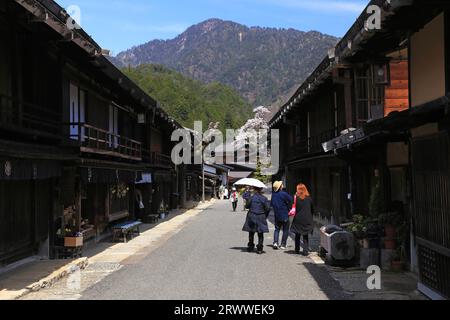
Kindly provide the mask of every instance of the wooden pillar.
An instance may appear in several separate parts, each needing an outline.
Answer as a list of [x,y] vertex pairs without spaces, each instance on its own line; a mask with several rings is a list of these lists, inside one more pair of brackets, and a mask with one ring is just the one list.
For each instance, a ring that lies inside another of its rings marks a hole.
[[38,211],[37,213],[38,204],[39,198],[38,200],[37,190],[38,186],[37,184],[37,180],[33,178],[31,182],[32,188],[31,186],[32,198],[31,196],[32,203],[31,207],[33,224],[32,233],[32,238],[34,243],[37,244],[37,238],[38,238],[37,234],[37,230],[39,222]]
[[135,202],[136,194],[135,192],[136,188],[134,183],[132,183],[130,188],[129,195],[129,207],[130,217],[133,217],[131,218],[135,219],[137,218],[135,210]]
[[[61,178],[54,178],[52,182],[53,197],[52,202],[52,211],[49,220],[50,225],[49,228],[49,237],[50,255],[50,259],[55,259],[53,247],[56,245],[55,244],[57,229],[55,225],[56,220],[63,215],[64,207],[61,200],[61,193],[62,183]],[[65,226],[59,226],[62,228]]]
[[346,69],[345,74],[345,79],[343,83],[344,85],[345,110],[346,127],[350,129],[353,125],[353,110],[352,105],[353,107],[352,88],[352,84],[351,71]]
[[444,28],[445,32],[444,36],[445,56],[445,84],[446,92],[450,92],[450,9],[446,9],[444,12]]
[[351,217],[355,215],[354,200],[355,195],[354,194],[355,189],[354,186],[353,171],[353,167],[351,163],[349,163],[348,166],[348,176],[349,190],[349,194],[352,196],[350,197],[352,198],[348,199],[349,203]]
[[75,187],[75,205],[76,211],[75,209],[76,217],[76,228],[78,232],[80,229],[81,224],[82,208],[82,187],[81,178],[78,174],[78,177],[76,178]]

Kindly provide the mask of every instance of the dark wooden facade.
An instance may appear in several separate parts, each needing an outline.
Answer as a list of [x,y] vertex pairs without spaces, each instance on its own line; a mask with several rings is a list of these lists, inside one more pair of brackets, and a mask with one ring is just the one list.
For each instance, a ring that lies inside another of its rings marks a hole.
[[[7,0],[0,3],[0,35],[3,39],[0,56],[0,266],[34,254],[53,257],[56,248],[61,245],[61,231],[70,226],[74,231],[83,231],[85,240],[95,238],[107,230],[115,221],[140,218],[146,214],[157,214],[162,198],[172,209],[182,205],[184,190],[178,182],[184,180],[184,169],[173,165],[170,159],[171,144],[170,139],[172,131],[180,126],[163,111],[152,98],[147,95],[101,54],[101,49],[82,29],[70,30],[65,22],[69,18],[54,1],[19,1]],[[142,213],[137,205],[137,193],[141,195],[145,208]],[[150,179],[144,180],[146,174]]]
[[[449,159],[449,122],[448,118],[450,66],[449,47],[449,7],[441,2],[418,1],[393,7],[383,1],[370,1],[382,7],[383,27],[375,32],[363,29],[367,14],[363,14],[325,60],[271,121],[271,127],[280,129],[283,141],[290,141],[282,153],[282,170],[277,178],[287,179],[288,188],[293,192],[296,183],[304,182],[310,186],[320,212],[330,212],[336,222],[342,222],[354,214],[368,214],[371,191],[376,183],[381,184],[383,211],[388,212],[402,206],[406,221],[411,225],[411,243],[407,249],[411,270],[418,272],[420,277],[419,289],[433,298],[449,298],[450,286],[449,207],[448,177]],[[314,134],[320,133],[327,127],[331,130],[329,118],[333,115],[333,101],[337,105],[338,113],[334,113],[335,123],[343,123],[345,128],[356,128],[356,131],[338,133],[322,140],[327,152],[314,153]],[[327,156],[331,159],[342,161],[340,169],[336,170],[335,164],[323,165]],[[317,124],[310,105],[319,110],[324,108]],[[294,130],[305,142],[299,147],[299,140],[291,139]],[[335,100],[328,100],[335,93]],[[325,108],[319,101],[324,101]]]

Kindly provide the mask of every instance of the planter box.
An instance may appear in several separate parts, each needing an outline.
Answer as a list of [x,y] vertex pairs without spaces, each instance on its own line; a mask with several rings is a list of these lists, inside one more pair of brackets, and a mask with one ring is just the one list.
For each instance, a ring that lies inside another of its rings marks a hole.
[[82,247],[83,245],[83,237],[65,237],[64,240],[64,246],[66,247],[73,248]]

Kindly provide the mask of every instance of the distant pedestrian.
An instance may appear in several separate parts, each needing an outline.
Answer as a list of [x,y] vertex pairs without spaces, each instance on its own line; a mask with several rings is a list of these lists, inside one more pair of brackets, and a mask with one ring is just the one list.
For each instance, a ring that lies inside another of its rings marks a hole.
[[224,185],[221,185],[219,188],[219,198],[220,200],[224,200],[224,189],[225,189]]
[[233,188],[231,194],[230,199],[232,203],[233,212],[236,212],[237,207],[239,199],[239,195],[236,188]]
[[229,198],[229,191],[227,187],[225,187],[224,190],[224,199],[228,200]]
[[248,232],[249,236],[248,251],[253,252],[255,248],[254,238],[256,233],[258,235],[257,254],[263,254],[264,244],[264,233],[269,233],[267,218],[270,212],[270,203],[268,199],[262,194],[262,189],[256,189],[255,187],[254,193],[249,199],[246,204],[246,207],[249,211],[247,215],[246,221],[243,228],[243,231]]
[[[287,246],[287,242],[289,235],[290,228],[289,217],[289,212],[292,208],[293,198],[288,193],[283,190],[283,182],[277,180],[273,185],[273,190],[271,202],[271,206],[274,210],[275,218],[275,227],[273,248],[276,250],[280,249],[285,250]],[[282,239],[280,247],[279,238],[281,230],[283,233]]]
[[306,256],[309,254],[309,235],[313,233],[313,217],[315,209],[312,199],[309,192],[307,188],[304,184],[299,184],[297,187],[297,192],[295,196],[295,204],[296,214],[292,223],[291,230],[295,235],[295,252],[300,255],[300,245],[303,237],[303,250],[302,254]]

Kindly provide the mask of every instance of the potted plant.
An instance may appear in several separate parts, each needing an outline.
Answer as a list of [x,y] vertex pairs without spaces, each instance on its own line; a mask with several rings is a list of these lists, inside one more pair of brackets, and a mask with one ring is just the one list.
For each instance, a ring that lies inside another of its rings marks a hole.
[[381,226],[384,228],[384,245],[385,249],[392,250],[396,248],[397,244],[397,240],[398,230],[404,222],[401,216],[398,212],[391,212],[380,215],[379,221]]
[[392,258],[391,265],[391,270],[396,272],[400,272],[404,270],[405,262],[405,250],[403,244],[396,249]]
[[378,178],[377,176],[375,185],[372,188],[369,202],[368,206],[369,212],[369,216],[373,219],[378,219],[385,205],[382,192],[381,183],[379,177]]
[[354,234],[355,238],[359,243],[362,248],[368,248],[369,244],[368,240],[366,236],[367,229],[364,216],[360,215],[357,215],[353,216],[353,222],[348,226],[348,230]]

